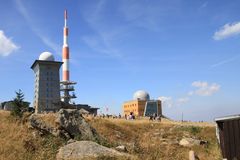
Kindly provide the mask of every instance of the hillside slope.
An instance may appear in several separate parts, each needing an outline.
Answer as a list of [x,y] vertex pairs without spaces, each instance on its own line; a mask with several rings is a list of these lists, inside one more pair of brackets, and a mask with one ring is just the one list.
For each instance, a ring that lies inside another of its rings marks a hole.
[[[190,149],[194,150],[200,160],[220,160],[221,158],[220,151],[217,142],[215,134],[215,128],[213,124],[207,123],[203,123],[173,122],[168,120],[164,120],[161,122],[155,122],[146,120],[142,120],[130,121],[122,119],[90,119],[89,121],[92,126],[102,135],[107,138],[107,140],[116,145],[125,145],[130,153],[136,155],[140,159],[146,159],[152,160],[156,159],[171,160],[188,160],[188,154]],[[191,148],[181,146],[177,143],[183,138],[191,138],[203,140],[208,142],[208,144],[194,146]]]
[[42,137],[37,134],[31,129],[28,128],[27,119],[28,115],[27,114],[25,118],[26,119],[21,122],[13,118],[8,111],[0,111],[0,159],[3,160],[39,160],[54,160],[58,149],[64,142],[62,139],[54,137],[49,135],[49,136]]
[[[204,145],[193,146],[192,148],[201,160],[216,160],[221,159],[219,148],[216,141],[215,132],[215,128],[212,124],[204,123],[181,123],[164,120],[163,122],[152,122],[145,120],[128,121],[123,119],[111,119],[89,118],[87,116],[87,121],[96,129],[98,133],[108,141],[107,146],[114,147],[120,145],[126,146],[129,153],[136,156],[137,159],[152,160],[156,159],[171,160],[184,160],[188,159],[188,152],[190,148],[180,146],[178,143],[183,137],[190,138],[201,139],[209,142],[208,144]],[[11,117],[9,112],[5,111],[0,111],[0,160],[23,160],[27,159],[37,160],[54,159],[59,148],[64,145],[67,141],[51,136],[40,136],[32,129],[28,128],[27,115],[24,120],[20,122]],[[46,120],[53,124],[51,116],[55,114],[49,114]]]

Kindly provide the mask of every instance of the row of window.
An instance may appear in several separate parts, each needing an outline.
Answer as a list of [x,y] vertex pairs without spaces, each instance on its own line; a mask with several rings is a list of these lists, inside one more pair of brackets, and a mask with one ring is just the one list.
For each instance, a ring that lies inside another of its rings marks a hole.
[[46,75],[53,75],[53,72],[46,72]]
[[136,111],[140,112],[144,112],[144,109],[124,109],[124,112],[135,112],[133,111],[138,112]]
[[53,102],[53,100],[48,100],[47,98],[46,103],[48,103],[52,104]]
[[[47,82],[48,81],[51,80],[52,81],[56,79],[52,77],[46,77]],[[40,80],[38,78],[35,78],[35,83],[36,83]]]
[[52,94],[48,94],[47,92],[46,96],[47,98],[51,97],[52,99],[53,95]]
[[131,109],[133,110],[124,110],[124,112],[137,112],[137,110],[135,109]]
[[[46,97],[49,98],[53,98],[53,94],[52,93],[48,94],[50,93],[46,93]],[[35,100],[37,97],[37,92],[35,92],[35,96],[34,94]]]
[[46,76],[46,80],[49,81],[49,80],[53,81],[55,79],[51,77],[49,77],[51,78],[47,77]]
[[128,105],[124,105],[124,108],[135,107],[138,105],[136,104],[130,104]]

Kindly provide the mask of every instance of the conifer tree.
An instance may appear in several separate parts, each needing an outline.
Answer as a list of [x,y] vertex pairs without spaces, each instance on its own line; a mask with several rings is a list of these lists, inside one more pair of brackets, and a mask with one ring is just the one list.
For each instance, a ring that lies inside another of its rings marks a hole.
[[12,103],[13,105],[13,110],[11,111],[11,115],[16,116],[21,118],[23,114],[23,113],[27,111],[30,103],[29,102],[25,102],[24,100],[24,96],[23,92],[19,89],[20,90],[16,91],[15,90],[16,96],[13,101]]

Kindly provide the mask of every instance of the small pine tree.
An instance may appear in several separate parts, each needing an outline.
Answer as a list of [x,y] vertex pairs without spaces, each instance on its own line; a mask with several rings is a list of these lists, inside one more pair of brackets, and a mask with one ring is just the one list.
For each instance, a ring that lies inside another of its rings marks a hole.
[[16,96],[13,101],[12,103],[13,105],[13,110],[11,111],[11,115],[21,118],[23,114],[23,113],[27,111],[30,103],[28,102],[24,102],[24,96],[23,92],[19,89],[19,91],[15,91],[16,95]]

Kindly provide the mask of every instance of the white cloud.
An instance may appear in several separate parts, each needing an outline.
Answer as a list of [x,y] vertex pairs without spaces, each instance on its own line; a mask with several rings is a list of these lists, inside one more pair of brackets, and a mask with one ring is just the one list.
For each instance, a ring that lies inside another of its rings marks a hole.
[[176,99],[175,100],[171,97],[162,96],[157,99],[161,100],[162,103],[164,107],[168,107],[170,108],[174,106],[179,106],[187,103],[190,99],[189,97],[185,97]]
[[208,83],[206,82],[198,81],[194,81],[192,84],[192,86],[197,87],[207,87],[208,85]]
[[208,3],[208,1],[205,2],[201,5],[199,9],[202,9],[207,7]]
[[196,94],[194,95],[205,96],[210,96],[212,95],[220,90],[220,85],[219,85],[215,83],[209,84],[208,82],[198,81],[194,81],[192,84],[192,86],[197,88],[196,90],[192,91],[189,92],[188,95],[192,95]]
[[236,56],[223,60],[216,63],[210,66],[213,68],[226,64],[232,62],[236,60],[240,57],[240,55],[236,55]]
[[92,34],[83,36],[82,39],[89,47],[95,51],[102,53],[108,56],[117,58],[121,58],[122,56],[119,51],[113,44],[114,41],[123,35],[125,30],[124,27],[114,25],[106,21],[105,8],[106,10],[106,2],[105,0],[101,0],[97,2],[99,3],[93,3],[89,6],[86,8],[81,9],[82,15],[85,20],[93,30]]
[[21,0],[17,0],[15,1],[16,3],[16,7],[20,13],[24,18],[29,26],[30,26],[31,30],[39,37],[44,44],[50,48],[55,52],[59,54],[61,54],[61,46],[55,43],[47,36],[42,33],[38,27],[36,27],[36,26],[33,22],[33,18],[30,17],[31,13],[30,15],[28,11]]
[[[175,0],[170,2],[169,1],[159,2],[150,3],[144,0],[119,1],[116,5],[112,5],[114,7],[111,11],[112,15],[116,15],[121,18],[117,19],[108,14],[107,6],[111,5],[112,2],[113,1],[100,0],[96,3],[92,3],[80,9],[82,15],[85,20],[93,30],[92,35],[85,35],[82,39],[90,48],[94,50],[112,57],[120,58],[124,58],[124,52],[120,51],[122,46],[118,46],[119,42],[126,41],[128,36],[135,33],[136,28],[142,28],[147,29],[153,31],[159,31],[162,21],[169,17],[169,15],[175,13],[176,5],[179,4]],[[113,18],[110,22],[109,19]]]
[[209,84],[208,82],[202,81],[195,81],[190,85],[196,88],[195,90],[189,91],[187,95],[179,98],[174,99],[171,97],[162,96],[158,98],[158,99],[162,101],[163,106],[170,107],[177,106],[181,106],[187,103],[191,100],[191,96],[195,95],[202,96],[210,96],[219,91],[221,86],[216,83]]
[[110,43],[108,39],[103,37],[105,36],[103,35],[92,36],[88,35],[89,36],[83,36],[82,39],[90,48],[96,51],[103,53],[108,56],[118,58],[122,57],[122,56],[117,49],[113,48]]
[[214,34],[213,39],[217,40],[221,40],[225,38],[226,38],[240,34],[240,22],[236,22],[236,23],[229,24],[229,23],[226,24],[217,31]]
[[188,94],[190,96],[194,95],[194,91],[189,91]]
[[178,98],[176,102],[176,103],[178,106],[181,105],[185,104],[191,99],[188,97],[184,97],[182,98]]
[[10,38],[6,37],[6,34],[5,36],[4,31],[0,30],[0,55],[3,56],[7,56],[14,52],[15,51],[19,49],[19,45],[18,47]]
[[173,102],[172,97],[168,97],[162,96],[157,99],[161,100],[162,104],[167,107],[172,107],[173,106]]
[[179,6],[179,2],[174,0],[170,1],[166,0],[160,1],[150,1],[153,3],[149,3],[149,1],[141,0],[132,0],[130,1],[120,1],[123,2],[119,4],[119,10],[121,15],[123,15],[127,23],[135,27],[138,27],[146,29],[153,31],[159,31],[164,28],[161,24],[165,22],[165,20],[170,18],[171,16],[176,14]]

